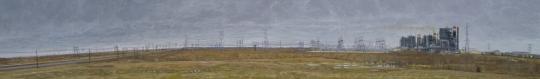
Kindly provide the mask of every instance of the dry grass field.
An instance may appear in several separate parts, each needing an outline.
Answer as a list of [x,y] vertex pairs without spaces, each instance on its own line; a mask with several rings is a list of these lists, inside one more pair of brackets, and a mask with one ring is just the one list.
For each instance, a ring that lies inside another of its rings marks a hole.
[[[83,59],[84,60],[88,59],[88,53],[84,52],[86,53],[74,54],[55,55],[41,56],[39,56],[39,63],[55,62],[64,61],[75,60],[79,60]],[[36,57],[15,57],[13,58],[0,58],[0,66],[21,65],[19,64],[35,64],[36,62]],[[97,52],[89,54],[92,55],[90,56],[91,58],[110,57],[118,55],[117,53],[113,52]],[[126,56],[128,55],[127,51],[121,51],[119,52],[121,56]]]
[[497,56],[490,56],[470,54],[432,54],[420,53],[412,51],[404,51],[389,53],[315,53],[307,52],[302,49],[259,49],[255,50],[248,48],[227,48],[222,50],[216,49],[198,49],[176,50],[163,50],[153,53],[141,53],[141,55],[133,55],[113,61],[94,62],[83,64],[75,64],[34,69],[26,69],[10,71],[0,71],[0,79],[540,79],[540,60]]

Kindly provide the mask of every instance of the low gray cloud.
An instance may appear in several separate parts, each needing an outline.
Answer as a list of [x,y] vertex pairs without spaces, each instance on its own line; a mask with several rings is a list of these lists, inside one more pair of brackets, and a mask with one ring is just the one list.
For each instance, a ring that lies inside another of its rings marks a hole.
[[270,40],[279,40],[293,42],[303,40],[320,39],[334,43],[341,34],[345,36],[345,42],[352,43],[353,38],[362,37],[368,40],[385,38],[390,46],[397,46],[400,36],[413,35],[419,33],[428,34],[441,27],[460,26],[470,25],[472,47],[481,50],[485,50],[488,42],[492,44],[492,49],[499,49],[507,51],[525,51],[528,43],[539,45],[540,34],[540,8],[538,0],[412,0],[284,0],[0,0],[0,49],[2,53],[40,49],[70,48],[74,46],[89,47],[111,47],[116,44],[123,45],[143,45],[151,43],[177,42],[182,43],[185,35],[189,35],[190,39],[203,39],[209,41],[216,41],[219,30],[225,30],[227,44],[235,44],[234,41],[242,38],[252,41],[263,40],[263,28],[268,28]]

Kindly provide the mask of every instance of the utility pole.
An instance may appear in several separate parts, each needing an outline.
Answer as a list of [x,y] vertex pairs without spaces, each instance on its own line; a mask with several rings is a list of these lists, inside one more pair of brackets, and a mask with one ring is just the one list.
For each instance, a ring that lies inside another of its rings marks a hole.
[[117,59],[121,58],[120,57],[120,53],[118,45],[115,45],[114,50],[117,55]]
[[79,47],[78,46],[74,46],[73,49],[73,53],[76,55],[73,55],[78,57],[79,55]]
[[469,34],[469,29],[468,22],[465,27],[467,28],[465,30],[466,34],[465,32],[466,36],[465,43],[466,41],[465,46],[465,52],[469,53],[470,49],[470,45]]
[[36,63],[35,61],[36,67],[37,68],[39,68],[39,58],[38,51],[39,50],[35,49],[35,59]]
[[257,46],[258,42],[253,42],[253,47],[254,51],[257,51]]
[[91,49],[90,48],[86,49],[88,50],[88,62],[91,63]]
[[217,48],[223,49],[224,47],[224,30],[223,30],[219,32],[220,38],[219,37],[220,41],[218,45],[219,47]]

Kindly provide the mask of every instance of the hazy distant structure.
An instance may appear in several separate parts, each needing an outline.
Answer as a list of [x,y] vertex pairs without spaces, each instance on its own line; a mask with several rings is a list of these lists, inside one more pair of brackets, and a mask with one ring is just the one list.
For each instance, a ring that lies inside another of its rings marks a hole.
[[338,40],[337,50],[339,51],[343,51],[344,49],[344,43],[343,45],[344,42],[343,37],[339,37]]
[[119,46],[117,45],[114,46],[114,51],[117,52],[119,51]]
[[354,42],[354,50],[360,51],[364,51],[368,48],[366,48],[365,39],[364,41],[362,37],[358,37],[360,38],[356,38]]
[[311,40],[310,43],[312,49],[315,50],[320,50],[321,48],[321,44],[320,40]]
[[[446,50],[454,52],[458,52],[459,50],[459,27],[455,26],[451,28],[441,28],[439,31],[439,36],[440,36],[439,38],[441,42],[441,47],[444,49],[442,50]],[[467,53],[468,51],[468,44],[467,46]],[[467,40],[468,42],[468,38],[467,36]]]
[[259,45],[259,42],[252,42],[252,45],[254,49],[255,51]]
[[158,50],[159,49],[159,45],[155,44],[154,45],[154,50]]
[[78,56],[80,52],[79,50],[80,50],[78,46],[74,46],[76,47],[73,47],[73,52],[75,56]]
[[310,40],[309,45],[310,43],[310,48],[314,49],[317,48],[316,45],[316,41],[314,40]]
[[416,36],[414,36],[410,35],[412,36],[402,37],[400,40],[400,47],[405,48],[417,48],[417,43]]
[[488,43],[487,50],[490,51],[491,51],[491,45],[492,44]]
[[239,43],[240,45],[240,47],[244,47],[244,42],[245,42],[244,38],[242,38]]
[[330,49],[335,47],[330,47],[331,45],[327,42],[329,41],[325,40],[324,43],[319,43],[319,48],[320,46],[322,51],[325,51],[332,50]]
[[375,44],[378,50],[382,50],[385,51],[386,49],[386,41],[383,39],[377,39],[375,42]]
[[455,26],[451,27],[453,28],[441,28],[439,29],[439,33],[434,33],[430,35],[421,35],[419,34],[415,36],[411,35],[412,36],[401,37],[400,42],[400,47],[402,48],[411,49],[415,49],[425,51],[437,52],[440,51],[459,52],[459,27]]
[[436,33],[431,34],[433,35],[422,35],[422,37],[418,37],[422,40],[418,40],[419,46],[418,44],[417,48],[421,48],[429,50],[437,48],[441,48],[442,47],[441,43],[444,41],[438,39],[441,39],[436,37],[438,37],[438,34]]
[[243,48],[244,41],[245,40],[241,39],[237,41],[237,47],[241,48],[242,46]]
[[298,44],[299,49],[300,48],[304,48],[304,44],[305,46],[304,41],[300,41]]

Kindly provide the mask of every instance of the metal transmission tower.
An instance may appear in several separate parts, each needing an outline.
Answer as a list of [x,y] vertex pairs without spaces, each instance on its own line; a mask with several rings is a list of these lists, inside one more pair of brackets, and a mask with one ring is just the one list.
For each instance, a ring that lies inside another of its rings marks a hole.
[[356,38],[356,41],[355,39],[354,44],[355,50],[361,51],[367,49],[365,48],[366,46],[362,37],[358,37],[360,38]]
[[300,48],[304,48],[304,44],[305,46],[304,41],[301,41],[298,43],[299,47]]
[[310,48],[314,50],[315,48],[316,50],[316,41],[314,40],[310,40],[309,44],[310,42]]
[[338,51],[343,51],[344,49],[344,44],[343,46],[344,41],[342,36],[341,35],[338,39],[338,43],[337,48]]
[[466,24],[465,29],[465,37],[466,35],[465,40],[465,52],[467,52],[467,54],[470,50],[470,46],[469,33],[469,28],[468,24]]
[[265,28],[264,31],[264,35],[263,48],[268,48],[269,46],[268,33],[268,28]]
[[240,40],[237,41],[237,46],[238,48],[242,48],[244,45],[243,46],[244,42],[244,38],[243,35],[240,39]]
[[73,49],[73,53],[74,51],[75,56],[79,56],[79,52],[80,54],[79,50],[80,50],[78,46],[74,46]]
[[243,47],[243,40],[238,40],[237,43],[237,47],[239,48]]
[[184,43],[184,48],[187,48],[189,44],[188,43],[188,39],[189,39],[187,35],[184,35],[185,38]]
[[343,28],[345,26],[342,25],[338,25],[340,26],[338,34],[341,36],[338,38],[338,42],[337,49],[338,51],[342,51],[346,49],[344,48],[344,44],[343,35],[344,37]]
[[278,43],[280,49],[281,48],[283,47],[282,42],[280,39]]
[[200,40],[202,39],[197,39],[196,47],[199,48],[200,46]]
[[386,45],[385,47],[386,44],[384,39],[380,39],[376,40],[375,44],[376,42],[376,47],[381,50],[386,51]]
[[528,44],[528,52],[531,53],[533,52],[532,48],[532,44]]
[[320,40],[311,40],[310,43],[312,49],[315,50],[320,50],[321,48],[321,44]]
[[114,51],[117,55],[117,58],[120,58],[120,54],[119,47],[120,46],[116,45],[114,47]]
[[272,8],[276,5],[274,4],[277,4],[277,1],[274,1],[274,2],[270,4],[270,6],[268,10],[270,11],[269,13],[270,19],[269,17],[270,21],[269,19],[269,24],[268,26],[264,28],[264,35],[263,48],[269,48],[270,46],[269,40],[268,37],[268,31],[269,27],[270,27],[274,26],[275,20],[276,22],[276,17],[274,17],[273,11],[274,9]]
[[219,32],[220,37],[219,40],[220,40],[218,44],[218,48],[224,48],[224,31],[223,30]]
[[240,47],[244,47],[244,41],[245,43],[244,37],[242,37],[239,44],[240,44]]

